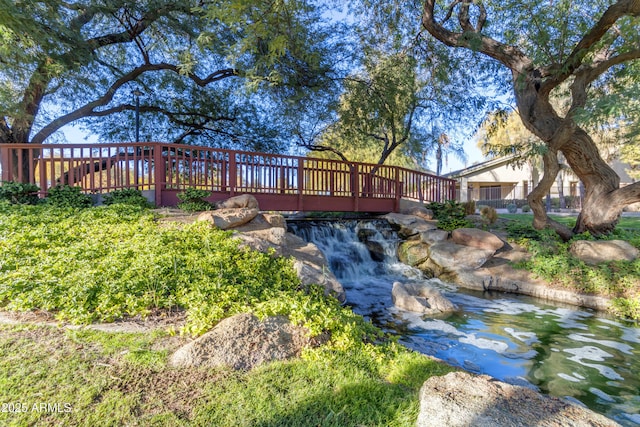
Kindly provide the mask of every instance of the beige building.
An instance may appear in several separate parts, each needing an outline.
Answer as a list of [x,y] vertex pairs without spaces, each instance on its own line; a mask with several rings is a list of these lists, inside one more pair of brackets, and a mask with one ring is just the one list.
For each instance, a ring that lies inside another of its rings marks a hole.
[[[457,180],[457,199],[461,201],[474,201],[500,208],[510,203],[524,204],[527,196],[538,183],[542,174],[541,170],[530,163],[526,163],[520,166],[512,163],[515,156],[508,156],[488,160],[471,166],[461,170],[452,172],[444,176]],[[551,199],[559,200],[561,193],[565,198],[567,207],[579,208],[581,186],[579,180],[566,165],[559,174],[557,179],[550,192]],[[635,181],[624,171],[629,166],[618,161],[613,161],[612,166],[621,178],[621,186]]]

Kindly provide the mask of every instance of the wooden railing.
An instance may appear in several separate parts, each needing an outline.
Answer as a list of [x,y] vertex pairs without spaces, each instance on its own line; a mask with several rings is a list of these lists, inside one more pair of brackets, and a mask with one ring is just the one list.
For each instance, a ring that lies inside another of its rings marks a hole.
[[374,212],[397,211],[401,197],[422,202],[451,200],[455,197],[455,181],[421,172],[398,167],[291,156],[161,143],[114,143],[109,144],[0,144],[0,164],[3,181],[29,182],[40,186],[42,196],[46,195],[47,189],[59,184],[79,185],[88,193],[107,193],[118,189],[135,188],[149,193],[157,205],[168,206],[177,204],[177,193],[191,187],[212,191],[211,202],[242,193],[254,194],[264,210],[366,211]]

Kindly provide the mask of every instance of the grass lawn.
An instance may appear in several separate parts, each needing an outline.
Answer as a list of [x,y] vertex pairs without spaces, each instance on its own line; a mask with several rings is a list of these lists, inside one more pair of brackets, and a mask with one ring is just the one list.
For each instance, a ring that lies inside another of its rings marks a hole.
[[0,402],[8,405],[0,414],[0,426],[46,425],[99,426],[144,425],[165,426],[196,425],[235,426],[414,426],[417,417],[419,388],[428,377],[451,372],[451,368],[401,348],[391,356],[376,360],[365,353],[317,350],[298,360],[268,364],[249,372],[235,372],[224,369],[172,368],[167,366],[167,358],[184,340],[159,331],[145,334],[72,330],[47,326],[4,326],[0,327]]
[[[617,226],[618,229],[623,229],[627,230],[640,231],[640,217],[622,216]],[[558,215],[550,214],[549,217],[555,220],[572,228],[575,224],[577,215]],[[532,222],[532,214],[526,214],[523,213],[519,214],[499,214],[500,218],[510,219],[530,223]]]

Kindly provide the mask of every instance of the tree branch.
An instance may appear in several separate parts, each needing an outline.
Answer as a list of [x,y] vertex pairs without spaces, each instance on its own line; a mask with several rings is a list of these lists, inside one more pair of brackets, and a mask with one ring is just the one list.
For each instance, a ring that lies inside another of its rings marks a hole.
[[[145,64],[130,71],[122,76],[117,80],[107,89],[106,93],[97,99],[65,115],[59,117],[51,122],[40,130],[32,139],[32,143],[41,143],[52,134],[67,124],[84,117],[97,116],[102,115],[95,109],[100,107],[105,106],[111,102],[117,91],[128,82],[136,80],[139,76],[147,72],[160,71],[171,71],[179,74],[180,70],[176,65],[164,63],[158,64]],[[203,87],[213,82],[238,75],[238,70],[229,68],[227,69],[217,70],[206,77],[202,78],[193,73],[186,75],[199,86]],[[116,110],[111,110],[111,112],[116,112]]]
[[584,58],[592,47],[600,40],[615,23],[620,18],[626,16],[640,16],[640,1],[636,0],[620,0],[608,8],[597,23],[591,28],[576,45],[564,63],[560,67],[562,71],[559,78],[563,80],[574,73],[582,63]]
[[303,148],[309,149],[311,151],[326,152],[330,152],[338,156],[341,160],[345,162],[349,162],[345,155],[338,150],[332,147],[315,144],[303,143],[299,143],[298,145]]
[[582,68],[578,71],[576,75],[585,74],[585,80],[588,84],[596,80],[596,79],[610,68],[625,62],[632,61],[640,58],[640,49],[635,49],[596,63],[591,67],[585,68],[583,72]]
[[435,0],[425,0],[422,17],[422,25],[430,34],[445,44],[452,47],[463,47],[477,50],[490,57],[497,60],[512,70],[521,73],[531,67],[533,63],[522,51],[513,46],[499,42],[489,37],[484,36],[475,30],[472,33],[474,37],[468,37],[469,32],[465,32],[459,33],[448,30],[436,21],[434,13]]
[[615,204],[624,205],[628,205],[633,203],[640,202],[640,182],[637,182],[624,186],[616,190],[609,196],[613,199]]

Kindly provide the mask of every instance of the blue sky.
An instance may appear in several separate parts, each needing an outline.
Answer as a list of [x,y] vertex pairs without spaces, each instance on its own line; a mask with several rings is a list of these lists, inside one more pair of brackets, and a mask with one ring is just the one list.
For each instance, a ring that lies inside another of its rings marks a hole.
[[[476,145],[476,141],[472,138],[468,138],[464,143],[464,150],[467,156],[466,164],[458,159],[454,155],[449,155],[447,160],[443,163],[442,174],[444,174],[461,169],[483,160],[483,157]],[[69,143],[98,143],[98,138],[94,135],[86,132],[79,128],[71,125],[62,128],[61,130]],[[435,170],[435,158],[431,159],[430,169]]]

